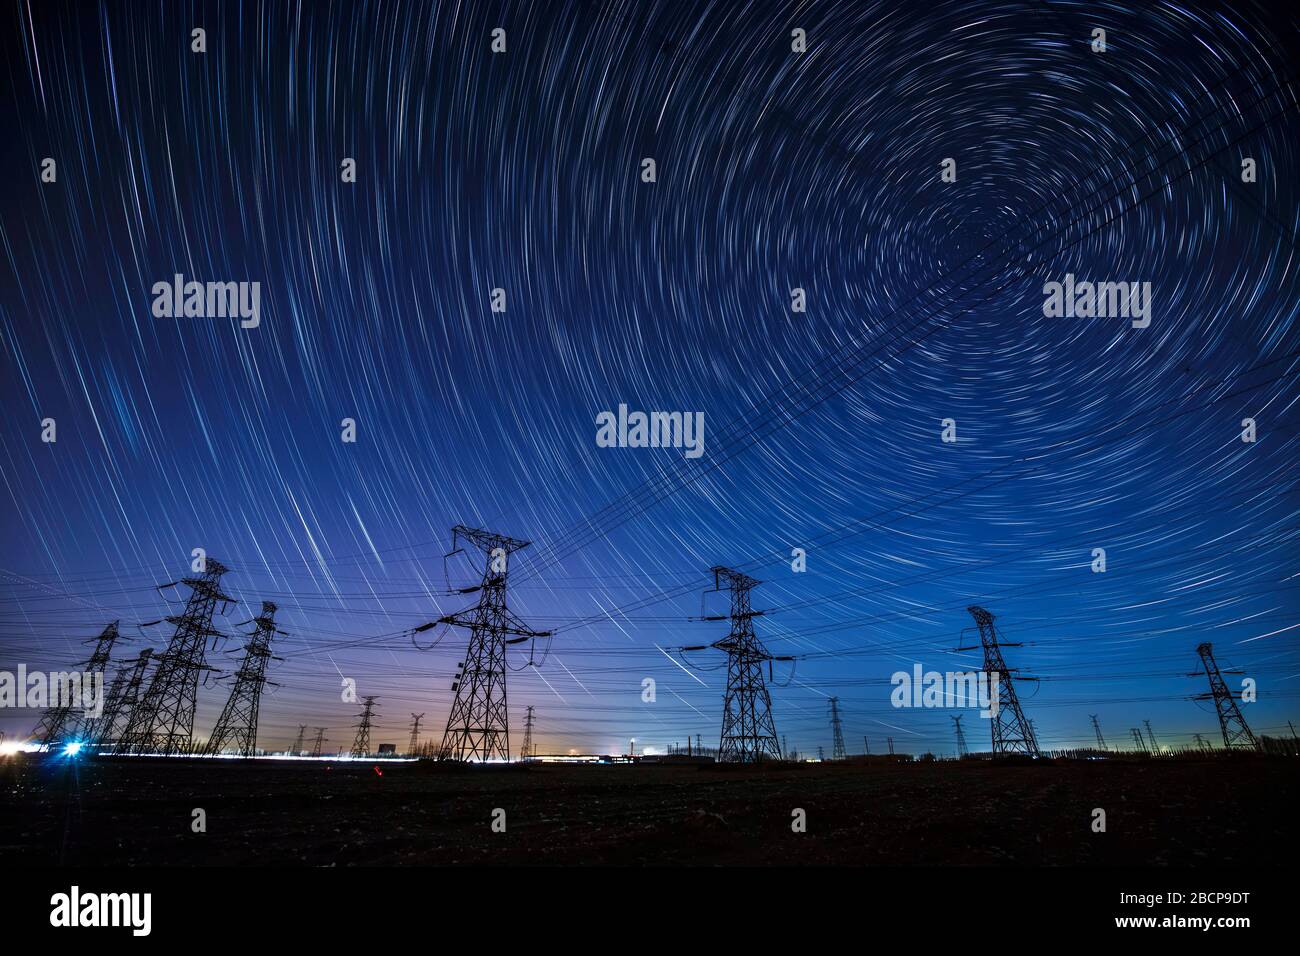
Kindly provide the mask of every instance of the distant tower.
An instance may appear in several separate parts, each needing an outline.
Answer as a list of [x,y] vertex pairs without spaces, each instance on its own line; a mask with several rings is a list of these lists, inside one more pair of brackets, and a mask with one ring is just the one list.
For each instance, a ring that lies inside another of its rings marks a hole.
[[1161,751],[1153,731],[1149,720],[1144,720],[1144,725],[1146,729],[1147,736],[1152,752],[1157,754]]
[[818,761],[824,761],[824,751],[823,747],[819,745],[817,749],[818,755]]
[[1103,738],[1099,725],[1098,716],[1096,715],[1091,715],[1091,719],[1094,729],[1098,746],[1103,751],[1108,749]]
[[305,734],[307,725],[299,725],[297,733],[288,751],[292,755],[300,755],[303,750]]
[[211,625],[217,605],[233,603],[234,599],[220,591],[220,580],[228,569],[215,559],[207,558],[201,575],[181,580],[192,589],[184,613],[165,618],[175,625],[175,631],[165,652],[160,656],[147,692],[134,711],[117,749],[125,753],[158,753],[166,755],[190,752],[199,678],[201,673],[212,670],[206,663],[206,647],[209,640],[224,636]]
[[324,737],[324,733],[329,728],[323,727],[316,727],[316,734],[310,754],[311,757],[318,757],[322,756],[322,747],[327,738]]
[[869,741],[868,737],[864,736],[864,755],[870,755]]
[[963,715],[957,715],[950,718],[953,720],[955,730],[958,756],[961,757],[968,755],[968,749],[961,722]]
[[415,756],[417,753],[419,736],[420,724],[425,714],[423,713],[418,714],[412,713],[412,727],[407,752],[408,756]]
[[119,736],[116,729],[134,710],[138,705],[141,697],[145,674],[152,661],[153,648],[145,648],[132,664],[124,687],[117,696],[111,695],[106,703],[104,714],[96,726],[95,746],[102,746],[111,741],[116,742]]
[[1135,727],[1130,729],[1137,749],[1145,753],[1149,753],[1148,749],[1141,732],[1138,728]]
[[1032,728],[1023,714],[1014,686],[1012,672],[1006,665],[1000,648],[1022,645],[1000,643],[994,624],[994,616],[982,607],[972,606],[967,608],[977,623],[984,652],[984,672],[990,683],[997,674],[999,699],[997,712],[990,721],[991,726],[993,755],[1020,754],[1039,756],[1039,748]]
[[842,724],[838,708],[838,697],[831,697],[829,703],[833,739],[832,760],[843,760],[847,757],[842,730]]
[[1214,658],[1210,642],[1198,644],[1197,650],[1210,686],[1210,692],[1195,699],[1213,699],[1219,720],[1225,748],[1229,750],[1240,749],[1259,749],[1259,744],[1246,722],[1238,706],[1236,697],[1228,687]]
[[894,755],[894,742],[892,736],[887,737],[887,742],[888,752],[890,755]]
[[520,753],[520,759],[530,759],[533,755],[534,706],[526,706],[525,731],[524,738]]
[[728,636],[710,645],[727,653],[728,671],[718,761],[749,763],[770,759],[781,760],[781,755],[771,710],[771,702],[763,674],[763,665],[771,666],[770,661],[790,659],[770,656],[755,634],[753,618],[762,614],[751,609],[750,592],[759,582],[751,577],[724,567],[712,567],[716,590],[728,589],[731,596],[729,618],[731,626]]
[[363,701],[363,712],[359,715],[360,719],[350,753],[352,757],[363,758],[370,754],[370,735],[376,696],[366,696]]
[[1206,742],[1201,733],[1196,733],[1193,735],[1195,744],[1198,749],[1208,749]]
[[476,546],[487,556],[477,603],[473,608],[441,617],[438,623],[469,628],[470,636],[465,661],[452,686],[455,695],[441,747],[442,752],[451,759],[462,761],[499,759],[510,761],[506,671],[506,635],[530,638],[549,636],[549,632],[535,631],[525,626],[505,605],[509,556],[531,543],[490,532],[458,525],[453,530],[453,552],[462,537]]
[[253,621],[255,629],[244,649],[245,654],[237,671],[231,693],[209,739],[206,752],[211,755],[219,754],[229,744],[237,754],[250,758],[256,752],[257,731],[262,690],[267,681],[266,672],[270,659],[281,660],[271,654],[270,645],[277,631],[275,623],[276,604],[263,600],[261,614]]
[[[76,701],[66,700],[46,710],[32,735],[42,746],[48,749],[66,739],[76,739],[83,728],[84,709]],[[99,680],[106,671],[111,650],[119,637],[119,621],[114,621],[105,627],[98,638],[92,639],[96,646],[88,661],[79,662],[75,667],[85,667],[83,689],[84,693],[93,693],[95,675],[100,675]],[[56,688],[51,685],[51,703]]]

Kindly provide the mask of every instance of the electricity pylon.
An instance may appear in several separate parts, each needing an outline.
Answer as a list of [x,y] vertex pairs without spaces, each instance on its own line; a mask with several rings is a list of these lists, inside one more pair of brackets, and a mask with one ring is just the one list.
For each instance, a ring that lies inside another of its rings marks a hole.
[[407,752],[408,756],[415,756],[418,744],[420,724],[425,715],[424,713],[416,714],[412,713],[412,727]]
[[310,754],[313,757],[321,757],[323,744],[327,738],[324,737],[324,733],[329,728],[323,727],[316,727],[316,734]]
[[530,758],[533,754],[533,743],[532,739],[534,724],[534,707],[530,705],[526,708],[525,731],[524,738],[520,753],[521,760]]
[[1153,731],[1149,720],[1143,720],[1145,726],[1150,747],[1153,753],[1159,754],[1160,748]]
[[1141,731],[1137,727],[1131,728],[1131,734],[1138,750],[1145,753],[1149,753],[1149,750],[1143,737]]
[[[770,655],[754,633],[753,618],[764,612],[751,610],[750,591],[760,582],[737,571],[719,566],[711,569],[715,580],[715,590],[722,590],[725,585],[730,592],[730,614],[707,616],[705,620],[730,620],[731,628],[728,636],[710,645],[728,654],[728,674],[718,758],[719,762],[756,762],[769,759],[781,760],[781,753],[771,711],[771,702],[763,674],[763,664],[767,664],[770,674],[772,661],[793,659]],[[704,649],[700,646],[683,650]]]
[[233,745],[236,753],[244,757],[251,757],[255,754],[261,693],[266,682],[266,671],[270,660],[283,660],[271,654],[270,645],[276,633],[285,634],[276,628],[274,617],[278,607],[270,601],[262,601],[262,613],[253,621],[256,627],[245,648],[245,654],[238,670],[234,673],[235,681],[231,693],[209,739],[206,753],[216,755],[228,744]]
[[305,733],[307,725],[299,725],[297,733],[291,746],[288,753],[292,755],[300,755],[303,749]]
[[437,623],[469,628],[470,636],[466,656],[452,686],[456,695],[450,711],[441,749],[444,756],[460,761],[497,759],[510,761],[506,668],[506,645],[532,638],[550,636],[550,632],[535,631],[527,627],[506,607],[506,587],[510,555],[531,543],[490,532],[458,525],[453,530],[453,555],[462,538],[478,547],[486,556],[485,568],[479,589],[479,602],[472,608],[442,617]]
[[[1237,696],[1229,689],[1213,656],[1211,642],[1198,644],[1197,650],[1210,686],[1210,692],[1193,698],[1198,700],[1213,699],[1218,716],[1225,748],[1229,750],[1240,749],[1259,749],[1259,744],[1246,722],[1237,703]],[[1240,673],[1238,670],[1227,673]]]
[[[48,749],[66,739],[76,740],[86,724],[94,719],[77,712],[84,703],[67,699],[55,704],[45,711],[32,735],[40,745]],[[83,694],[93,692],[95,675],[100,675],[100,681],[105,673],[112,648],[119,638],[119,621],[112,621],[97,637],[85,643],[94,642],[96,646],[89,659],[73,666],[84,667],[81,686]],[[52,682],[49,691],[52,696],[57,689]]]
[[[124,686],[115,694],[111,694],[105,706],[105,711],[95,728],[94,745],[100,748],[111,741],[115,743],[119,738],[116,729],[124,714],[129,721],[129,716],[139,704],[145,673],[152,661],[153,648],[145,648],[138,656],[131,666]],[[115,688],[120,687],[115,679]]]
[[1096,736],[1099,749],[1104,750],[1108,749],[1104,740],[1100,729],[1097,715],[1090,715]]
[[958,756],[961,757],[968,755],[968,748],[961,722],[963,715],[958,715],[950,717],[953,721],[956,735],[957,749]]
[[838,697],[831,697],[829,703],[833,739],[832,760],[846,760],[846,750],[843,739],[842,724],[838,709]]
[[377,698],[376,696],[366,696],[363,701],[363,712],[359,715],[360,719],[350,753],[352,757],[364,758],[370,754],[370,735],[374,705]]
[[117,752],[168,755],[188,752],[191,744],[199,678],[201,673],[214,670],[206,664],[207,641],[224,636],[211,625],[218,602],[227,605],[235,601],[220,590],[220,579],[228,569],[215,559],[206,558],[200,576],[181,579],[191,590],[184,613],[165,618],[177,627],[165,652],[157,658],[158,663],[145,696],[133,712],[129,724],[118,745]]
[[1011,670],[1007,667],[1000,648],[1022,646],[1018,644],[1004,644],[999,641],[992,614],[980,606],[970,606],[967,610],[974,618],[978,627],[984,654],[983,670],[987,680],[992,681],[997,674],[998,686],[997,712],[991,717],[992,751],[994,756],[1010,754],[1041,755],[1034,732],[1022,711],[1015,689]]

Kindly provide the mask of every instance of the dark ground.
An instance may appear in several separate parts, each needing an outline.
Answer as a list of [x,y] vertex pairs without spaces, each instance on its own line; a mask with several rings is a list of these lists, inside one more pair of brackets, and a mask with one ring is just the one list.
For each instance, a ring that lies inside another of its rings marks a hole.
[[[1244,865],[1289,866],[1300,849],[1296,819],[1297,760],[1284,758],[1059,762],[993,766],[983,761],[864,765],[824,764],[765,769],[650,766],[524,766],[489,768],[410,764],[345,763],[40,759],[22,756],[0,760],[0,867],[44,865],[117,865],[668,864]],[[493,833],[490,820],[495,807],[506,809],[507,833]],[[807,811],[807,833],[791,832],[792,809]],[[206,810],[207,833],[191,832],[192,809]],[[1106,809],[1107,833],[1092,832],[1092,810]]]

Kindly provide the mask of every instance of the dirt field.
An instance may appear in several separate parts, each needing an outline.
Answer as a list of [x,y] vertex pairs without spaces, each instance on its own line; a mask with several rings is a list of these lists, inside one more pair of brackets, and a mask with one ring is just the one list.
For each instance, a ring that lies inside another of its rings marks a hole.
[[[655,766],[525,766],[490,768],[421,764],[374,764],[211,761],[81,761],[18,757],[0,761],[0,864],[6,867],[40,865],[302,865],[585,864],[1114,865],[1287,865],[1297,857],[1297,761],[1280,758],[1132,763],[1103,761],[994,765],[982,762],[885,765],[806,765],[758,770]],[[791,832],[793,809],[806,811],[807,833]],[[206,810],[207,832],[191,832],[194,808]],[[1106,833],[1092,832],[1093,808],[1106,810]],[[495,808],[504,808],[506,831],[492,831]]]

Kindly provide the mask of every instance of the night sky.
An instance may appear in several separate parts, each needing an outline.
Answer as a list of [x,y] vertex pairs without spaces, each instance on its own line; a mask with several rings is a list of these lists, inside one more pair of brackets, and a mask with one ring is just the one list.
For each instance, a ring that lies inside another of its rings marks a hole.
[[[440,739],[467,633],[410,630],[475,601],[447,590],[477,581],[482,568],[445,553],[460,522],[534,541],[511,565],[510,607],[553,638],[510,648],[511,747],[519,749],[525,705],[535,705],[537,750],[603,752],[718,739],[726,671],[721,651],[677,651],[723,637],[708,567],[729,564],[757,577],[758,634],[772,653],[775,727],[800,752],[831,751],[828,697],[839,697],[848,749],[953,752],[952,709],[894,709],[888,700],[894,671],[977,669],[972,602],[996,614],[1011,665],[1041,679],[1017,688],[1045,748],[1092,744],[1091,713],[1115,747],[1148,719],[1161,744],[1222,743],[1194,647],[1203,640],[1260,687],[1244,714],[1256,733],[1281,735],[1300,714],[1300,502],[1295,491],[1300,360],[1296,258],[1299,135],[1294,20],[1255,3],[637,3],[12,3],[0,11],[3,58],[0,236],[0,669],[67,667],[110,619],[123,619],[119,661],[167,643],[168,625],[136,626],[180,610],[193,547],[227,564],[231,607],[209,661],[229,673],[261,600],[277,602],[281,627],[258,743],[283,749],[301,724],[328,726],[326,749],[350,745],[357,706],[340,700],[342,676],[380,698],[374,742],[405,744],[411,711]],[[179,273],[192,280],[261,282],[261,326],[226,318],[155,318],[151,288]],[[705,451],[596,447],[596,415],[628,408],[705,413]],[[1151,320],[1043,316],[1043,284],[1078,279],[1151,283]],[[197,735],[205,736],[228,691],[201,687]],[[0,730],[25,735],[39,714],[0,710]],[[965,711],[971,749],[988,749],[988,723]],[[207,53],[191,52],[193,28],[207,30]],[[807,312],[791,311],[793,287],[806,289]],[[791,549],[806,549],[807,572],[791,570]],[[356,419],[357,442],[341,441],[342,419]],[[356,159],[356,183],[341,182],[343,159]],[[1257,442],[1241,441],[1243,418],[1256,420]],[[943,159],[956,159],[957,182],[941,181]],[[643,678],[657,680],[657,701],[642,702]]]

